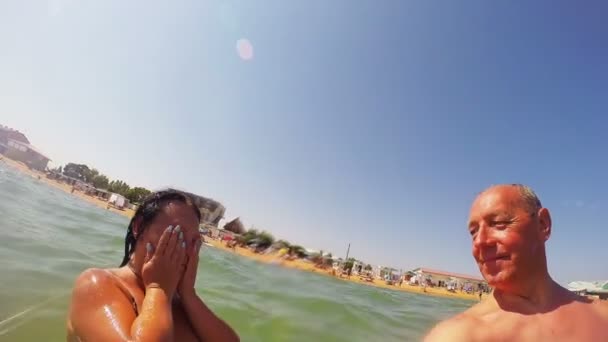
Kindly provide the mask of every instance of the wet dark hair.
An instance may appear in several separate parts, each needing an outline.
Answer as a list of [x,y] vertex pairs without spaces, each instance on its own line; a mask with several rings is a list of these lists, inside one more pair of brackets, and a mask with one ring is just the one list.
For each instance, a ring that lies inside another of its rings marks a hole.
[[130,221],[125,238],[125,254],[120,267],[127,265],[136,246],[137,238],[134,234],[134,230],[137,230],[138,237],[142,235],[143,231],[147,228],[167,204],[174,201],[184,203],[192,208],[199,221],[201,220],[201,214],[199,209],[194,203],[193,199],[186,193],[177,190],[170,189],[155,192],[146,197],[142,203],[141,203]]

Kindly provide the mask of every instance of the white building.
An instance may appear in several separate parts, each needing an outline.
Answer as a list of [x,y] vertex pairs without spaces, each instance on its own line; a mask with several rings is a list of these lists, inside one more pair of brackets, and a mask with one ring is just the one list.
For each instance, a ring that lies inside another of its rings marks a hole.
[[457,289],[464,288],[469,288],[476,292],[480,285],[487,287],[487,284],[484,279],[480,277],[438,270],[427,268],[418,268],[412,271],[415,275],[415,279],[419,281],[429,281],[433,286],[444,287],[451,283],[454,284]]
[[109,198],[108,203],[111,204],[116,207],[122,209],[128,206],[130,201],[120,194],[112,193]]

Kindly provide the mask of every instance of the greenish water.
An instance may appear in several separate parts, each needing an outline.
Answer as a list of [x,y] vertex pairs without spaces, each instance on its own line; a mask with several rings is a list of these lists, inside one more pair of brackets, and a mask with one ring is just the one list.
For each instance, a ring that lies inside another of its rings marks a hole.
[[[211,308],[234,327],[244,341],[417,341],[438,321],[466,309],[472,303],[465,301],[430,297],[357,285],[318,275],[261,264],[211,248],[202,250],[197,288],[202,297]],[[116,266],[122,259],[124,233],[127,225],[127,219],[82,201],[70,195],[17,172],[0,162],[0,341],[65,341],[65,316],[72,284],[77,274],[86,268]]]

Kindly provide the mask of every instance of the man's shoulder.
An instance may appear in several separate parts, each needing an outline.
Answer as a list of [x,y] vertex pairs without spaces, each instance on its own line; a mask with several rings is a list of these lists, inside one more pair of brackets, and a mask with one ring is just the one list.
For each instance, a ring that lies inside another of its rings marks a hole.
[[465,311],[451,318],[441,322],[434,327],[425,338],[424,342],[441,341],[471,341],[476,339],[475,337],[478,333],[486,320],[484,318],[497,312],[498,310],[496,303],[488,299],[476,304]]
[[608,300],[603,300],[597,299],[592,303],[597,311],[601,317],[608,321]]
[[425,342],[444,341],[467,341],[472,339],[473,329],[479,323],[479,319],[469,311],[467,311],[437,324],[427,335],[424,340]]

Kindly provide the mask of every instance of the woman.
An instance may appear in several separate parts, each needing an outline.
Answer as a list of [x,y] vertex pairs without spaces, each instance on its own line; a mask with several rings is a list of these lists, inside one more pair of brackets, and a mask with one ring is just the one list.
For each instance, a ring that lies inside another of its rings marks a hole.
[[198,296],[194,288],[198,265],[198,254],[202,243],[199,232],[200,212],[188,196],[178,191],[171,190],[153,193],[137,209],[128,227],[125,242],[125,255],[120,268],[106,269],[88,269],[78,277],[73,290],[67,325],[68,341],[238,341],[239,337],[228,325],[212,313]]

